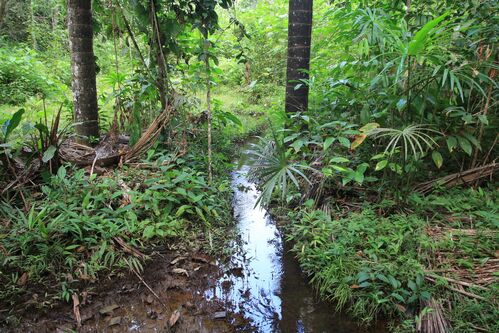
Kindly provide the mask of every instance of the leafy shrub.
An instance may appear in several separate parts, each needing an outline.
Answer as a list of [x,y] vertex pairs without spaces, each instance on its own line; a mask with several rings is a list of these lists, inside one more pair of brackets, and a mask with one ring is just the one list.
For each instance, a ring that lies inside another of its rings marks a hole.
[[55,89],[55,83],[49,75],[44,74],[46,71],[43,64],[36,59],[34,51],[26,51],[26,55],[22,56],[16,52],[14,54],[10,53],[5,49],[0,49],[0,104],[10,104],[17,105],[22,103],[29,97],[37,95],[46,96]]

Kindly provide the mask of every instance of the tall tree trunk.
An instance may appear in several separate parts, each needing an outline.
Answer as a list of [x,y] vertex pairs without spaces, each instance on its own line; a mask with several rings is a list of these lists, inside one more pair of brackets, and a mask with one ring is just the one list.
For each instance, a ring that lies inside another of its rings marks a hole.
[[7,5],[9,0],[0,0],[0,28],[1,26],[7,10]]
[[162,47],[161,33],[160,32],[159,25],[157,17],[156,6],[154,0],[150,0],[151,12],[151,23],[153,31],[153,41],[151,46],[154,50],[154,45],[156,45],[156,57],[158,72],[157,83],[162,110],[165,110],[168,102],[167,99],[167,70],[165,58]]
[[96,85],[96,69],[93,48],[93,28],[92,21],[91,0],[68,0],[68,24],[71,58],[72,76],[72,85],[74,105],[74,119],[76,123],[75,130],[82,143],[89,143],[89,137],[99,137],[98,109]]
[[312,25],[313,5],[313,0],[289,0],[288,40],[287,69],[287,76],[285,109],[287,113],[291,113],[308,110],[308,85],[304,84],[297,89],[298,80],[307,80],[309,77],[308,73],[310,62],[310,52]]

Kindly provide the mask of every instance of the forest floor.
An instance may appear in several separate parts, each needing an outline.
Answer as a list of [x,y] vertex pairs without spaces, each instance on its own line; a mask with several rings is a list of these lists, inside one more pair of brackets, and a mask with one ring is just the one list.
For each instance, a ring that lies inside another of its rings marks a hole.
[[203,253],[175,250],[162,254],[158,253],[157,257],[147,264],[141,277],[128,272],[119,278],[104,280],[94,287],[84,292],[84,296],[79,305],[65,303],[51,309],[39,309],[35,312],[29,307],[19,310],[17,314],[23,322],[12,331],[19,332],[67,332],[77,330],[81,332],[122,332],[127,331],[156,332],[160,330],[164,332],[232,332],[234,328],[245,325],[244,318],[227,312],[223,304],[215,300],[208,301],[204,296],[205,291],[213,286],[220,271],[213,259]]

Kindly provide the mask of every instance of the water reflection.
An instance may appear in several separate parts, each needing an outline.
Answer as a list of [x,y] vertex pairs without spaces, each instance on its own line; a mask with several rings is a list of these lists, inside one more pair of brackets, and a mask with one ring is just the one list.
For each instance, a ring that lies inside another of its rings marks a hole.
[[343,315],[333,312],[331,305],[317,301],[312,290],[303,278],[297,263],[282,240],[282,236],[267,211],[255,205],[259,192],[247,177],[249,166],[243,166],[240,170],[234,171],[232,185],[234,189],[234,215],[236,219],[239,237],[232,245],[239,248],[227,268],[227,272],[218,282],[216,287],[206,293],[207,298],[217,298],[225,301],[230,310],[242,314],[251,321],[253,332],[280,332],[284,333],[301,332],[321,332],[349,333],[374,331],[359,328],[355,323]]

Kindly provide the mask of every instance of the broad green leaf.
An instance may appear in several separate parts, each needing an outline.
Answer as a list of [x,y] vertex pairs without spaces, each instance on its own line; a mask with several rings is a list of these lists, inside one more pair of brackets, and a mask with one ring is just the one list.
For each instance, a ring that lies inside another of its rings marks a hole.
[[54,146],[52,145],[48,147],[48,148],[44,153],[42,159],[43,162],[46,163],[51,160],[54,156],[57,150],[58,149]]
[[183,205],[177,210],[176,215],[177,217],[182,216],[185,211],[192,208],[192,206],[188,205]]
[[366,133],[376,128],[378,128],[381,126],[377,123],[368,123],[359,129],[360,132],[365,133]]
[[299,152],[302,147],[303,147],[305,143],[304,140],[300,140],[302,139],[298,140],[297,140],[293,142],[290,146],[294,148],[295,152]]
[[443,158],[439,151],[433,151],[432,154],[432,158],[436,166],[440,169],[443,164]]
[[465,152],[469,155],[471,156],[472,152],[472,147],[470,142],[465,138],[460,136],[460,137],[457,138],[460,146],[463,150]]
[[414,292],[416,292],[418,288],[417,287],[416,283],[412,280],[409,280],[407,285],[408,285],[409,288]]
[[453,151],[457,146],[457,141],[456,137],[450,136],[446,140],[449,152],[453,152]]
[[369,273],[365,272],[366,271],[362,271],[357,274],[357,276],[358,282],[361,283],[369,279],[370,277]]
[[338,140],[344,147],[349,148],[350,148],[350,142],[347,138],[343,137],[339,137]]
[[63,179],[66,177],[66,170],[64,166],[61,166],[58,170],[57,174],[58,178],[62,180]]
[[377,154],[372,157],[371,156],[371,160],[381,159],[385,157],[385,153],[379,153],[381,154]]
[[379,162],[378,162],[375,168],[375,171],[379,171],[383,169],[387,166],[388,162],[388,160],[383,160]]
[[7,141],[8,136],[12,133],[12,132],[20,123],[23,115],[25,111],[24,109],[19,109],[18,111],[14,113],[10,120],[8,120],[5,130],[4,140]]
[[334,142],[337,139],[333,137],[329,137],[324,140],[323,147],[324,151],[328,149]]
[[481,150],[481,147],[479,141],[472,135],[468,133],[465,133],[462,135],[476,147],[480,150]]
[[489,123],[488,119],[486,115],[479,115],[478,118],[481,123],[485,125],[489,125]]
[[412,56],[416,56],[420,54],[424,49],[426,42],[427,41],[431,31],[441,22],[449,15],[448,11],[440,16],[428,22],[417,32],[413,38],[409,43],[408,50],[408,55]]
[[347,172],[350,170],[342,166],[336,165],[332,165],[332,168],[340,172]]
[[347,163],[350,161],[346,158],[342,157],[333,157],[332,159],[331,157],[330,163]]
[[358,171],[354,173],[354,179],[357,183],[362,184],[364,180],[364,176],[363,172],[360,172]]

